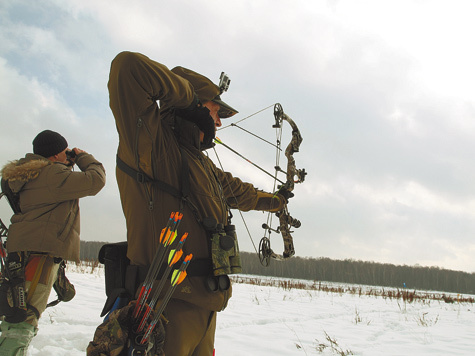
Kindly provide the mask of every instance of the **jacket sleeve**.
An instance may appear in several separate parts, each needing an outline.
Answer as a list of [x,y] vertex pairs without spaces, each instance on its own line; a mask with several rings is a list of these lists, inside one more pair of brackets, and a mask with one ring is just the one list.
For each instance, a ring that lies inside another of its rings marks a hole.
[[69,167],[62,164],[53,164],[48,173],[48,184],[49,192],[54,201],[58,202],[71,200],[89,196],[94,196],[104,187],[106,180],[105,170],[102,164],[94,158],[91,154],[85,153],[80,153],[75,162],[82,172],[72,172]]
[[[112,61],[108,85],[110,103],[110,107],[115,119],[119,140],[118,154],[123,161],[130,166],[143,171],[150,176],[154,176],[153,165],[167,155],[168,142],[171,138],[172,133],[170,123],[166,121],[172,117],[167,109],[172,107],[181,108],[188,108],[194,101],[195,95],[193,87],[188,81],[172,72],[164,65],[154,61],[139,53],[122,52]],[[160,99],[160,107],[156,102]]]
[[275,212],[282,210],[285,204],[285,199],[278,194],[276,195],[258,190],[252,184],[243,182],[240,178],[234,177],[230,172],[224,172],[216,167],[215,168],[217,176],[223,188],[223,192],[227,202],[230,207],[244,211],[254,210]]
[[160,100],[162,110],[171,107],[186,108],[193,102],[194,96],[194,89],[188,81],[173,73],[164,65],[150,59],[144,55],[139,53],[127,52],[121,52],[112,60],[108,85],[110,101],[110,106],[118,125],[129,122],[134,125],[137,117],[150,110],[152,106],[157,106],[156,100]]

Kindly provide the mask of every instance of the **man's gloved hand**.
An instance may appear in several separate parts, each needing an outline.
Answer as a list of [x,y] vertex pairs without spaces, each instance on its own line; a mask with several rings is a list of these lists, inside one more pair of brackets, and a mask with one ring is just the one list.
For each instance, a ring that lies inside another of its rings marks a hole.
[[275,212],[280,211],[284,208],[286,204],[286,200],[284,196],[279,194],[270,193],[259,191],[257,193],[257,203],[253,210]]
[[294,197],[294,193],[293,193],[283,186],[279,186],[278,189],[278,194],[282,195],[286,200],[286,203],[288,203],[289,199],[293,197]]
[[175,109],[175,114],[185,120],[195,123],[198,127],[204,134],[204,138],[202,144],[203,146],[210,147],[215,136],[215,123],[213,119],[210,115],[209,109],[203,106],[198,101],[197,105],[184,109]]

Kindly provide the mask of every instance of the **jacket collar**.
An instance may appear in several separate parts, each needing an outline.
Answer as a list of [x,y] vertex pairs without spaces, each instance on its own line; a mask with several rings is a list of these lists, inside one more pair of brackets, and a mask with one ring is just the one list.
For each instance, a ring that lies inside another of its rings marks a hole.
[[185,120],[178,116],[174,116],[174,121],[173,130],[178,141],[180,145],[186,147],[191,150],[201,151],[200,136],[200,131],[197,125],[190,121]]

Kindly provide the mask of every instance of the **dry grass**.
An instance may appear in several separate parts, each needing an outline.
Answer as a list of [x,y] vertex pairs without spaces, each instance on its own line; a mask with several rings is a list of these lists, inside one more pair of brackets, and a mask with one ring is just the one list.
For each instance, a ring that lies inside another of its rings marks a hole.
[[[268,286],[277,287],[287,291],[295,289],[302,290],[317,291],[330,293],[345,294],[351,294],[359,296],[370,296],[393,300],[400,300],[406,303],[420,302],[428,304],[432,301],[437,301],[452,304],[475,304],[475,297],[461,294],[453,294],[434,292],[394,288],[387,288],[356,285],[338,285],[333,283],[318,281],[308,281],[256,276],[238,275],[229,276],[233,283],[239,283],[262,286]],[[86,260],[79,263],[68,263],[68,270],[75,271],[81,273],[89,273],[94,274],[103,272],[103,265],[96,260]]]
[[87,274],[96,274],[102,272],[103,272],[103,265],[98,262],[100,261],[96,260],[83,260],[78,263],[72,262],[68,262],[67,265],[67,270],[70,271]]
[[361,296],[369,296],[380,297],[386,299],[390,299],[401,300],[405,303],[409,303],[418,302],[430,304],[431,301],[442,301],[446,303],[470,304],[474,304],[475,300],[473,296],[457,294],[457,295],[443,293],[393,288],[381,288],[368,286],[350,285],[338,285],[331,283],[327,283],[319,281],[309,282],[298,280],[289,280],[255,276],[247,276],[237,275],[230,278],[235,283],[240,283],[263,286],[268,286],[277,287],[288,291],[294,289],[320,291],[322,292],[342,294],[351,294]]

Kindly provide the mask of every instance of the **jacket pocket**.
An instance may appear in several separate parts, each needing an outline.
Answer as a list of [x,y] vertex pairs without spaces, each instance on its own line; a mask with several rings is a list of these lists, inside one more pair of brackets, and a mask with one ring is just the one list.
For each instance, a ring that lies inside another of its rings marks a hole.
[[73,210],[71,210],[68,215],[66,219],[65,223],[63,227],[58,233],[58,238],[59,240],[64,242],[69,235],[70,235],[75,222],[77,213]]

